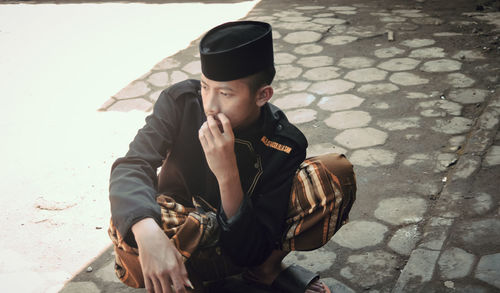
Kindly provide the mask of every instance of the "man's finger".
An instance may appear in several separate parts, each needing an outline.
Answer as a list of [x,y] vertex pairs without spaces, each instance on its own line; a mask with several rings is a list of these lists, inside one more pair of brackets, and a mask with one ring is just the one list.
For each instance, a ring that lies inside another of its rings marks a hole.
[[232,127],[230,121],[225,114],[221,113],[220,112],[217,116],[222,125],[224,133],[227,134],[229,134],[231,137],[234,136],[232,129]]
[[160,283],[163,291],[159,291],[159,292],[166,293],[170,293],[172,292],[171,283],[168,276],[163,276],[165,277],[161,277],[159,280]]
[[149,278],[144,275],[143,275],[145,283],[145,287],[148,293],[149,292],[154,292],[154,287],[153,283],[152,283],[150,278]]
[[213,115],[209,115],[207,118],[207,122],[211,133],[214,137],[217,137],[221,135],[223,131],[219,125],[220,121],[217,121],[215,117]]
[[162,287],[160,281],[155,277],[154,276],[151,280],[153,284],[154,290],[153,292],[156,293],[164,293],[167,291],[162,290]]
[[172,282],[173,287],[175,292],[178,293],[185,293],[186,291],[184,284],[185,283],[181,280],[180,276],[176,275],[175,276],[171,276]]
[[208,124],[206,121],[201,127],[199,133],[200,136],[202,136],[205,142],[205,144],[204,149],[206,149],[208,147],[212,147],[213,145],[213,138],[212,134],[208,128]]

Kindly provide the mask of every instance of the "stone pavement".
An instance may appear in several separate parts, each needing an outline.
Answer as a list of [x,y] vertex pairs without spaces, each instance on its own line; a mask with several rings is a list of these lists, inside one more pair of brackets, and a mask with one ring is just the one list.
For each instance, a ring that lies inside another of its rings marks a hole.
[[[498,134],[500,111],[500,73],[499,12],[493,12],[491,7],[458,1],[451,4],[424,1],[286,1],[263,0],[245,19],[268,21],[273,25],[277,74],[274,84],[276,94],[273,100],[305,134],[309,141],[309,156],[330,152],[344,152],[355,166],[358,180],[358,198],[351,214],[351,222],[344,226],[325,247],[311,252],[296,252],[287,257],[286,262],[297,263],[321,274],[324,281],[335,292],[500,292],[500,138]],[[200,69],[196,40],[188,48],[159,62],[153,69],[131,83],[102,105],[101,111],[127,111],[133,109],[150,111],[161,90],[180,80],[199,77]],[[144,292],[122,286],[113,275],[113,253],[109,249],[67,285],[61,292]]]

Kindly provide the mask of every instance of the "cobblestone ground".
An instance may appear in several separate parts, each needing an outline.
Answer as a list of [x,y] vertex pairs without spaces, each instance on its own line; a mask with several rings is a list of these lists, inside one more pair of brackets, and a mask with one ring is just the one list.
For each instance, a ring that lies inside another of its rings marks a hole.
[[[498,89],[500,71],[499,48],[499,12],[484,11],[473,5],[450,12],[437,3],[418,0],[410,2],[394,2],[389,9],[374,1],[353,1],[346,5],[322,1],[288,1],[263,1],[245,18],[270,22],[274,31],[277,77],[274,83],[276,94],[272,102],[283,109],[291,120],[305,133],[310,143],[308,156],[331,152],[344,152],[355,166],[359,185],[357,201],[351,215],[351,222],[344,226],[326,246],[316,251],[295,253],[286,258],[287,263],[298,263],[321,274],[324,281],[335,292],[500,292],[500,192],[500,137],[497,133],[500,113],[500,96]],[[133,109],[150,111],[161,90],[176,82],[189,78],[199,78],[200,66],[196,40],[190,47],[158,63],[152,70],[130,84],[102,105],[101,111],[127,111]],[[62,292],[130,292],[117,281],[113,273],[112,252],[108,251],[92,264],[93,270],[76,276]]]

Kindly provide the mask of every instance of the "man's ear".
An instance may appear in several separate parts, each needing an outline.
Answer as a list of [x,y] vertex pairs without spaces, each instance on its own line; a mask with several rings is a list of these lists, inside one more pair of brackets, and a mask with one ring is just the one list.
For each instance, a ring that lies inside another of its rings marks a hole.
[[262,87],[259,89],[257,94],[256,101],[257,106],[261,107],[264,105],[272,98],[274,91],[272,87],[273,86],[267,85],[263,87]]

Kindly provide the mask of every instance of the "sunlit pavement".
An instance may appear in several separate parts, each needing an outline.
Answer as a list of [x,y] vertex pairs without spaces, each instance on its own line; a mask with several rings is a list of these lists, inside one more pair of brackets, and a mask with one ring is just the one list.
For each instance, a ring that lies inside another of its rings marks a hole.
[[146,114],[142,110],[123,113],[98,111],[101,105],[130,81],[145,73],[160,60],[185,48],[209,27],[245,16],[258,1],[248,1],[239,3],[223,4],[186,3],[182,4],[126,4],[122,3],[57,5],[53,4],[23,5],[0,5],[0,115],[2,164],[0,170],[1,186],[0,205],[2,209],[0,232],[2,256],[0,260],[0,292],[57,292],[69,280],[110,245],[106,232],[109,221],[108,182],[111,163],[125,152],[129,142],[143,122]]
[[[497,292],[500,288],[500,222],[499,218],[500,140],[498,133],[500,98],[497,88],[500,74],[498,7],[480,6],[461,1],[450,4],[419,0],[410,4],[405,1],[314,1],[281,2],[263,0],[245,18],[272,23],[278,74],[274,84],[276,95],[271,101],[286,111],[288,116],[306,135],[310,143],[309,156],[330,152],[343,152],[354,163],[359,185],[357,201],[351,215],[351,220],[322,250],[294,253],[286,259],[320,273],[333,292]],[[42,286],[56,290],[78,270],[83,270],[64,287],[64,292],[135,292],[121,285],[113,274],[113,255],[109,249],[103,250],[108,242],[105,232],[108,218],[107,182],[110,163],[125,152],[127,145],[163,88],[186,78],[198,78],[200,70],[196,42],[178,53],[161,50],[154,56],[147,55],[143,48],[157,45],[178,29],[169,30],[156,23],[154,34],[151,29],[122,39],[132,41],[126,46],[117,41],[81,51],[82,63],[76,64],[68,49],[41,55],[68,56],[41,66],[29,65],[43,60],[29,58],[20,66],[14,66],[17,76],[8,74],[13,104],[2,109],[8,136],[8,168],[4,168],[8,192],[1,202],[8,209],[2,239],[13,239],[2,246],[9,256],[6,264],[2,263],[1,276],[16,285],[28,270],[33,281],[25,291]],[[107,32],[117,30],[96,26],[86,18],[78,21],[82,27],[97,27],[91,47],[108,40]],[[212,23],[205,22],[185,43],[195,39],[206,29],[225,20],[215,17]],[[58,102],[50,103],[56,80],[58,87],[67,89]],[[254,3],[240,3],[224,7],[245,6],[235,18],[244,16]],[[37,79],[56,69],[65,77]],[[138,20],[123,30],[133,31],[144,26]],[[24,68],[43,68],[33,79]],[[26,80],[38,80],[36,89],[24,86]],[[31,49],[21,45],[20,56],[25,57]],[[112,23],[128,23],[126,13],[120,12],[124,19]],[[116,64],[106,64],[119,53]],[[100,70],[85,69],[99,63]],[[101,89],[94,94],[89,91],[95,87]],[[45,89],[42,99],[36,92]],[[72,28],[56,26],[57,31]],[[87,71],[89,79],[80,78]],[[40,32],[31,35],[40,39]]]

